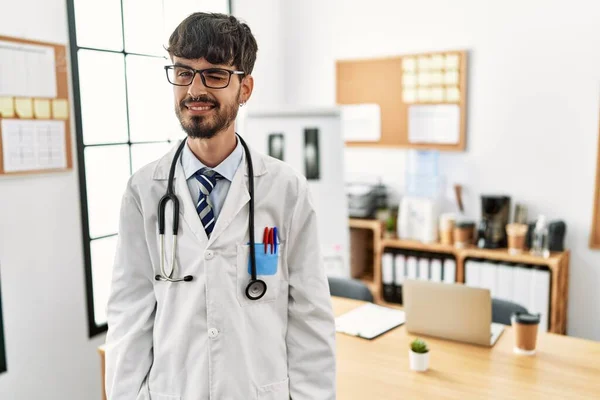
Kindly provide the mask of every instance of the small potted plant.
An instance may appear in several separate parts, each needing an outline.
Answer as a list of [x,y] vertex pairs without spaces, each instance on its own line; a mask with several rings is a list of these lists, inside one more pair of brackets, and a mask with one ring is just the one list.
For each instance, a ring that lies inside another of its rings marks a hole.
[[385,220],[384,238],[394,238],[396,234],[395,230],[395,226],[396,224],[394,216],[390,213],[390,214],[386,221]]
[[411,342],[410,347],[409,355],[410,365],[411,370],[422,372],[427,370],[429,365],[429,350],[425,341],[418,338]]

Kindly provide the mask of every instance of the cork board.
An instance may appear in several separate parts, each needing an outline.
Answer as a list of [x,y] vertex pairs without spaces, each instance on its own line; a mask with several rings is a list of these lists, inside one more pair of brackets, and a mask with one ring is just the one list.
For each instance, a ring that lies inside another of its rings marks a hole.
[[[424,53],[373,59],[351,60],[341,60],[336,63],[336,100],[339,105],[374,103],[379,105],[381,114],[381,135],[378,141],[346,141],[346,146],[377,147],[390,147],[424,149],[435,149],[449,151],[464,151],[466,147],[467,81],[467,52],[462,50]],[[435,138],[431,141],[415,140],[415,136],[409,135],[409,121],[413,111],[422,106],[435,106],[440,105],[439,109],[450,108],[454,114],[452,128],[455,132],[453,140],[439,141]]]
[[71,138],[71,126],[66,46],[43,42],[0,36],[0,68],[3,72],[4,78],[0,77],[0,175],[14,175],[47,173],[73,170]]

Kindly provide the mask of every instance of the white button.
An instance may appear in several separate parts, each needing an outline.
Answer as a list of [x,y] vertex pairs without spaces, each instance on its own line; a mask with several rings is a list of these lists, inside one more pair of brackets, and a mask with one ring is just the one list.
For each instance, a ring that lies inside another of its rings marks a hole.
[[210,338],[215,338],[219,335],[219,331],[215,328],[210,328],[208,332]]
[[205,253],[205,259],[207,260],[211,260],[214,256],[214,252],[211,250],[207,250]]

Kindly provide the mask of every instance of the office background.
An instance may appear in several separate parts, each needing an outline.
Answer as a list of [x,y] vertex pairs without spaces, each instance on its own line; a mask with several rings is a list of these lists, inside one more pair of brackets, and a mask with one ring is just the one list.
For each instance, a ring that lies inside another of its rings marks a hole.
[[[587,248],[593,209],[600,88],[600,3],[582,0],[528,1],[425,0],[322,1],[234,0],[232,12],[251,25],[260,47],[254,75],[256,83],[252,106],[287,104],[333,105],[335,101],[335,60],[461,48],[470,49],[470,61],[467,152],[441,155],[443,174],[464,185],[466,214],[477,217],[479,193],[503,190],[531,205],[530,213],[561,217],[569,223],[566,246],[571,252],[567,334],[600,341],[600,252]],[[5,339],[11,344],[7,348],[8,372],[0,375],[0,399],[17,392],[19,399],[47,398],[46,393],[61,393],[68,399],[84,399],[100,397],[100,366],[95,349],[104,342],[104,334],[88,340],[78,176],[75,172],[22,178],[2,178],[0,201],[0,246]],[[16,3],[2,0],[0,18],[0,35],[68,44],[67,3],[63,0],[24,0]],[[347,148],[345,153],[347,179],[382,177],[391,187],[402,188],[405,152],[400,150]]]

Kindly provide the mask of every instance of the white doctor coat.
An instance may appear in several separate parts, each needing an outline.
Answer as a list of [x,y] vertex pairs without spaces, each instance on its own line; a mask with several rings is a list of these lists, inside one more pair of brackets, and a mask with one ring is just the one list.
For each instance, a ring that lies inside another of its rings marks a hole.
[[[283,400],[336,399],[335,327],[328,287],[322,261],[315,214],[305,178],[280,161],[252,151],[255,193],[255,241],[261,244],[264,227],[278,227],[280,248],[276,275],[259,276],[268,286],[266,295],[257,301],[249,300],[244,293],[248,282],[249,235],[248,231],[249,201],[246,155],[234,176],[222,210],[210,239],[206,235],[191,198],[180,163],[176,166],[174,189],[181,203],[175,278],[193,274],[193,281],[172,283],[153,279],[160,272],[157,212],[159,199],[165,194],[170,165],[176,148],[160,160],[145,167],[131,177],[123,197],[120,220],[119,239],[107,311],[108,329],[106,344],[106,392],[109,400]],[[166,212],[166,266],[168,275],[172,249],[172,209],[169,205]]]

